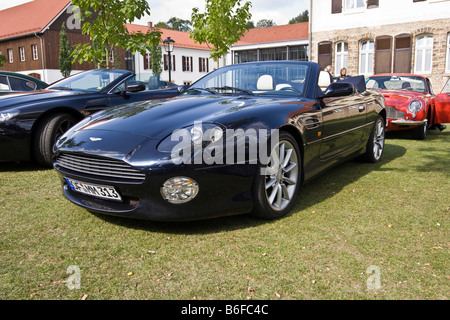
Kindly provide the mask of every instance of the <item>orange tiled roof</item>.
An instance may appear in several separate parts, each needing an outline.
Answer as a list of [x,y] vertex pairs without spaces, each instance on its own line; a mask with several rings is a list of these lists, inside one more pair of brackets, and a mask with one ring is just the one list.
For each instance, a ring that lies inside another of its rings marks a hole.
[[[162,33],[161,37],[163,40],[169,37],[175,41],[175,47],[181,47],[194,49],[209,50],[209,47],[205,44],[195,43],[193,39],[190,38],[190,34],[187,32],[178,31],[167,29],[162,28],[158,28]],[[131,33],[136,32],[141,32],[145,34],[149,29],[147,26],[138,25],[134,24],[126,24],[127,28]]]
[[292,24],[263,28],[256,28],[248,30],[242,38],[234,46],[262,43],[267,43],[285,41],[295,40],[308,39],[309,35],[309,22],[304,23]]
[[46,26],[50,24],[71,1],[69,0],[34,0],[34,1],[0,11],[0,39],[4,39],[28,34],[42,31]]

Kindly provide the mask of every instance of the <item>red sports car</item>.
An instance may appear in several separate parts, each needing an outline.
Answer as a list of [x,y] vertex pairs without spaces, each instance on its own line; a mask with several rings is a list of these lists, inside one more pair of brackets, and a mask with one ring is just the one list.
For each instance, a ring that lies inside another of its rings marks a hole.
[[437,100],[433,92],[430,80],[424,76],[411,74],[379,74],[367,78],[366,83],[367,87],[373,89],[379,89],[384,96],[387,114],[387,125],[386,132],[401,130],[412,130],[413,139],[426,139],[427,129],[437,128],[441,130],[445,129],[444,123],[450,122],[450,112],[449,114],[450,103],[448,95],[443,96],[439,95]]
[[436,123],[450,123],[450,80],[449,78],[446,84],[443,88],[440,94],[436,95],[435,100],[435,112],[434,119]]

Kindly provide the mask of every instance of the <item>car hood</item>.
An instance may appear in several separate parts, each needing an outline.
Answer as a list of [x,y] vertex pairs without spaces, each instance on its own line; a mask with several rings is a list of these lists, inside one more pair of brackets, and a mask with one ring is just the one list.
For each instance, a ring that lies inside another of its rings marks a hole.
[[30,92],[11,94],[0,96],[0,110],[2,110],[13,107],[20,107],[25,105],[29,103],[37,103],[58,98],[64,98],[70,96],[82,95],[86,93],[74,91],[62,90],[48,90],[44,89]]
[[88,130],[105,131],[113,131],[124,132],[135,135],[158,139],[162,139],[168,136],[175,130],[185,128],[192,125],[196,122],[209,123],[221,123],[221,120],[227,116],[244,109],[257,107],[263,104],[271,104],[282,100],[280,99],[255,97],[249,96],[232,97],[228,96],[215,96],[186,96],[164,100],[156,100],[148,102],[142,102],[124,105],[108,109],[99,114],[90,122],[78,130],[84,131]]
[[380,90],[381,94],[382,93],[386,100],[386,104],[393,104],[393,102],[396,106],[398,103],[406,103],[413,99],[421,97],[425,94],[423,93],[410,91],[400,90]]

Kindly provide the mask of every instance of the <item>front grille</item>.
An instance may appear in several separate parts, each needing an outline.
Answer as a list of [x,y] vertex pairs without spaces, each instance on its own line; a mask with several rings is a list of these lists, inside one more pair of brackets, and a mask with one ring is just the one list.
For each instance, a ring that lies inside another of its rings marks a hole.
[[58,156],[55,163],[60,167],[86,175],[92,175],[105,177],[138,181],[143,181],[146,175],[137,169],[122,161],[118,160],[101,158],[92,156],[63,153]]
[[393,107],[387,106],[386,105],[387,118],[390,119],[404,119],[405,117],[405,113],[400,111],[399,111]]

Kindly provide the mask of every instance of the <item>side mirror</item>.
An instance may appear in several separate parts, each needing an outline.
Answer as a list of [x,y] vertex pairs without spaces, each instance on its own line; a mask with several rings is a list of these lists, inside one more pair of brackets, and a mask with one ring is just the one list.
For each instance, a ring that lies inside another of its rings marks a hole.
[[189,85],[180,85],[182,86],[178,86],[177,90],[179,94],[182,94],[183,93],[188,89]]
[[323,95],[322,98],[331,97],[348,96],[353,94],[356,92],[354,87],[351,83],[339,82],[333,82],[328,86]]
[[138,92],[146,90],[146,86],[143,84],[131,84],[133,85],[128,85],[126,91],[129,92]]

